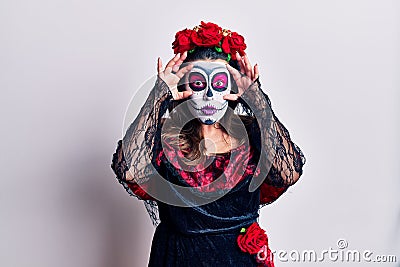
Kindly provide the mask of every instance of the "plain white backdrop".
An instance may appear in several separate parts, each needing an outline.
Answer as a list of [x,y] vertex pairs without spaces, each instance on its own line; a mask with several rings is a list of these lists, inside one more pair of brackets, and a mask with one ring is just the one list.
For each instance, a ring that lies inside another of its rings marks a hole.
[[[348,249],[361,251],[370,250],[375,255],[396,255],[400,262],[399,142],[400,2],[393,0],[371,0],[191,1],[135,1],[54,0],[20,1],[2,0],[0,4],[0,107],[1,111],[0,266],[81,267],[125,267],[147,266],[154,229],[142,203],[128,195],[116,179],[110,167],[112,155],[122,134],[124,114],[131,98],[142,83],[156,72],[156,60],[159,55],[166,62],[173,54],[171,44],[177,31],[198,25],[201,20],[213,22],[245,36],[251,63],[259,63],[263,88],[270,96],[274,111],[290,132],[293,141],[301,147],[307,159],[303,176],[288,192],[273,204],[262,209],[260,223],[269,235],[271,249],[292,251],[337,249],[337,239],[344,238],[348,243]],[[335,266],[400,266],[393,263],[345,263],[326,260],[324,264]],[[276,259],[276,266],[320,266],[321,263],[282,262]],[[137,98],[138,107],[145,101]]]

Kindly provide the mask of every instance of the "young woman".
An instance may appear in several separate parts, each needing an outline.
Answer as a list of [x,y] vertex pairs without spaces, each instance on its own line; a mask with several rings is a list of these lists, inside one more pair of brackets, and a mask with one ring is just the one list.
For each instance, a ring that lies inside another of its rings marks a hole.
[[272,111],[270,99],[260,87],[258,65],[252,67],[245,52],[246,46],[243,36],[214,24],[203,22],[192,30],[186,29],[178,32],[173,43],[175,55],[163,68],[160,58],[157,65],[158,73],[156,82],[141,110],[126,132],[124,138],[119,141],[111,165],[119,181],[129,194],[143,200],[156,228],[148,266],[274,266],[273,255],[270,250],[266,233],[258,224],[259,210],[279,197],[302,176],[305,157],[301,150],[291,139],[288,131]]

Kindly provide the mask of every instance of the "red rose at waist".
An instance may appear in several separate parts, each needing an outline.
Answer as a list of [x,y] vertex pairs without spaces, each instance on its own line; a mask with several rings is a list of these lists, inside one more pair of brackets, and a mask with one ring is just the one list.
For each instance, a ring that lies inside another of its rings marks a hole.
[[263,229],[259,227],[258,223],[256,221],[252,224],[246,229],[245,234],[240,234],[237,238],[237,242],[240,248],[243,252],[247,252],[251,254],[257,254],[261,249],[264,245],[268,244],[268,238]]
[[259,226],[257,222],[253,222],[247,229],[243,228],[242,227],[241,234],[238,235],[237,240],[238,245],[242,251],[256,256],[256,261],[259,267],[274,267],[273,256],[271,251],[268,246],[268,238],[264,230]]

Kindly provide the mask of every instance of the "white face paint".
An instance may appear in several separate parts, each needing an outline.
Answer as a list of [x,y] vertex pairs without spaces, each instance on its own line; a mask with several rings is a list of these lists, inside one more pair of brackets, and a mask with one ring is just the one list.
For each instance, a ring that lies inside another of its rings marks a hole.
[[188,107],[193,116],[197,117],[203,123],[208,125],[213,124],[222,118],[228,107],[228,101],[223,99],[223,96],[229,94],[231,89],[231,85],[230,74],[224,63],[203,61],[192,62],[193,66],[191,71],[185,75],[185,84],[186,90],[193,89],[193,93],[188,100]]

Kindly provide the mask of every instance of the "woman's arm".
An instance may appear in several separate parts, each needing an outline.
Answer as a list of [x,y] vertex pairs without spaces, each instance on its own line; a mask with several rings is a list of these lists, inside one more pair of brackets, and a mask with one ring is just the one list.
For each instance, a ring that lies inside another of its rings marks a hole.
[[115,173],[119,182],[121,183],[129,194],[143,200],[148,199],[152,199],[152,197],[146,193],[147,189],[152,186],[153,179],[150,178],[154,175],[158,175],[158,171],[152,163],[157,157],[160,152],[161,129],[163,122],[163,116],[171,104],[173,100],[179,100],[190,96],[192,92],[178,92],[177,85],[179,81],[192,67],[192,64],[178,69],[188,54],[176,54],[167,64],[164,71],[159,57],[157,64],[158,75],[154,86],[151,90],[139,113],[127,130],[123,139],[118,141],[117,149],[113,156],[111,167]]
[[157,146],[158,139],[157,132],[158,128],[161,124],[161,118],[168,108],[173,98],[168,85],[158,76],[156,82],[135,120],[131,123],[122,140],[119,140],[116,151],[113,155],[111,167],[115,173],[119,182],[121,183],[129,194],[137,197],[142,200],[147,199],[153,199],[141,187],[146,188],[149,184],[150,178],[156,171],[151,163],[154,155],[153,148]]
[[256,119],[251,128],[256,140],[252,140],[256,147],[260,151],[261,170],[261,174],[266,176],[265,183],[271,186],[280,187],[280,192],[286,190],[288,186],[293,185],[299,178],[302,174],[302,168],[306,160],[300,148],[291,140],[289,132],[276,116],[272,109],[270,100],[267,94],[264,93],[260,86],[257,63],[253,69],[246,55],[242,57],[238,54],[236,56],[240,66],[241,72],[227,65],[227,67],[233,77],[238,87],[238,93],[227,95],[224,99],[231,100],[238,100],[247,111]]
[[252,105],[252,111],[257,119],[252,126],[252,133],[255,134],[253,141],[261,148],[260,155],[265,155],[261,159],[265,164],[260,164],[265,168],[262,177],[266,177],[260,186],[260,204],[263,206],[271,203],[275,201],[286,192],[289,187],[298,181],[303,172],[302,168],[306,161],[306,159],[302,151],[291,139],[289,132],[276,116],[272,109],[270,100],[267,94],[263,93],[258,80],[241,96],[240,101],[244,106],[248,103],[258,103]]
[[270,168],[266,180],[267,184],[281,187],[293,185],[299,179],[303,172],[302,168],[306,161],[304,154],[298,146],[291,139],[289,132],[277,117],[272,109],[270,100],[267,94],[263,92],[260,86],[258,78],[241,96],[239,102],[249,107],[253,113],[256,119],[255,123],[259,124],[253,126],[257,129],[254,132],[258,133],[261,138],[260,143],[261,149],[267,161],[266,168]]

